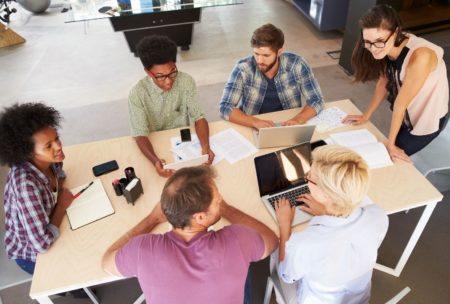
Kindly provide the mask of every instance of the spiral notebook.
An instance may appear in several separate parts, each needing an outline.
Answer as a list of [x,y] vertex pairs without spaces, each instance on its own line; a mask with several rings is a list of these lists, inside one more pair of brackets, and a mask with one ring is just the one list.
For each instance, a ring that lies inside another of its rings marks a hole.
[[[100,179],[95,179],[92,185],[88,188],[78,197],[73,201],[71,205],[66,211],[72,231],[74,230],[113,214],[115,212],[107,195]],[[87,184],[71,189],[71,191],[74,195],[87,186]]]

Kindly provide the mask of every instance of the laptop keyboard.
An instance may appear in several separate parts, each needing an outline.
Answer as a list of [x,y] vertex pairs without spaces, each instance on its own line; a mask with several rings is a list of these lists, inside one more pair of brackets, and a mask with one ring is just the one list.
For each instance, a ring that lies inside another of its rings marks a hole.
[[270,197],[268,200],[271,205],[275,210],[275,202],[277,202],[280,198],[284,197],[288,199],[292,207],[293,206],[299,206],[303,204],[305,204],[304,203],[296,201],[297,197],[303,194],[310,193],[309,188],[306,186],[302,187],[300,187],[284,193],[274,196]]

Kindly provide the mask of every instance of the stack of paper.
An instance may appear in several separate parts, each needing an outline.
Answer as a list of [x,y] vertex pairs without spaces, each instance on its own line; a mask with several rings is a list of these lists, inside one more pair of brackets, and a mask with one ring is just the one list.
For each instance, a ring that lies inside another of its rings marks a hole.
[[[77,198],[73,201],[71,206],[66,210],[72,231],[83,226],[110,215],[114,213],[114,210],[108,197],[104,189],[100,179],[95,179],[93,184],[88,188]],[[89,184],[86,184],[70,190],[74,195]]]
[[[231,164],[233,164],[240,160],[245,158],[259,151],[243,136],[234,129],[233,128],[229,128],[210,137],[210,147],[215,154],[214,165],[223,159],[226,159]],[[171,138],[172,150],[176,155],[178,160],[187,160],[199,157],[201,156],[201,147],[197,137],[194,134],[192,142],[182,143],[178,137]]]
[[218,133],[211,137],[211,143],[212,141],[214,151],[216,151],[231,164],[233,164],[254,154],[258,151],[253,144],[249,141],[242,135],[233,128],[230,128]]
[[[201,159],[202,155],[201,145],[196,134],[191,134],[191,141],[187,142],[182,142],[180,137],[173,137],[170,139],[171,143],[171,149],[173,153],[174,157],[174,163],[183,162],[196,159]],[[215,154],[215,159],[214,157],[213,165],[217,164],[217,163],[223,159],[220,155],[218,155],[213,147],[211,141],[210,137],[210,146]]]
[[380,143],[372,133],[366,129],[360,129],[358,130],[335,133],[330,135],[332,143],[342,145],[347,147],[353,150],[359,154],[367,163],[371,169],[392,165],[393,164],[384,144]]

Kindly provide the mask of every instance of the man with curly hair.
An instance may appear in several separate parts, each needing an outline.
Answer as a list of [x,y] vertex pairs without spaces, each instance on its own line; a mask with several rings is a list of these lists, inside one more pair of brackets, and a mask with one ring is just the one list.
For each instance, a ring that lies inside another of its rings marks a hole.
[[7,178],[4,196],[5,220],[5,244],[8,258],[14,259],[18,266],[28,273],[33,274],[37,254],[47,251],[52,244],[59,236],[59,227],[67,209],[73,200],[73,194],[62,185],[65,175],[62,169],[62,162],[65,157],[57,130],[60,123],[61,117],[58,111],[41,103],[28,103],[20,105],[16,104],[3,110],[0,115],[0,163],[9,165],[10,169]]
[[173,170],[167,170],[163,168],[165,160],[158,157],[148,137],[150,132],[189,126],[190,123],[195,122],[195,130],[200,142],[202,154],[209,154],[208,164],[212,163],[214,155],[209,145],[209,130],[208,123],[199,105],[196,85],[194,79],[188,74],[178,71],[176,64],[177,46],[169,37],[152,35],[144,38],[137,44],[136,49],[147,76],[139,81],[132,89],[129,95],[129,111],[131,134],[135,139],[138,146],[142,152],[152,163],[160,176],[167,177],[173,174]]

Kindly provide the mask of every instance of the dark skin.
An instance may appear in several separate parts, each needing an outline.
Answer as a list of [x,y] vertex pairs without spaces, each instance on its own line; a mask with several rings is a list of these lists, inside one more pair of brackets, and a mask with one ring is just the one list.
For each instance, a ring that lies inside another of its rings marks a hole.
[[[62,162],[64,160],[65,156],[62,150],[62,145],[58,135],[55,129],[51,127],[47,127],[33,134],[32,139],[34,143],[34,147],[31,158],[31,162],[42,172],[48,177],[52,188],[55,192],[57,184],[57,178],[52,170],[51,165],[54,163]],[[58,227],[59,227],[65,214],[66,210],[71,204],[73,200],[73,196],[71,192],[62,186],[62,180],[58,181],[59,186],[59,190],[57,198],[57,203],[54,208],[50,217],[50,223]]]
[[[174,62],[171,61],[164,64],[154,64],[149,70],[143,69],[146,73],[160,89],[166,92],[170,91],[172,88],[176,78],[171,78],[167,76],[177,70]],[[174,170],[169,170],[163,168],[166,163],[165,159],[160,159],[156,154],[154,149],[148,137],[144,136],[136,136],[135,140],[139,148],[146,158],[149,159],[154,166],[159,176],[169,178],[174,172]],[[212,163],[215,156],[209,145],[209,127],[206,119],[202,118],[195,122],[195,128],[202,150],[202,154],[208,154],[208,166]],[[166,77],[162,80],[160,80],[156,77]]]
[[[163,167],[166,163],[165,159],[160,159],[156,154],[152,145],[148,137],[144,136],[136,136],[135,140],[138,146],[141,151],[152,163],[154,165],[157,172],[161,177],[169,177],[175,172],[174,170],[164,169]],[[209,131],[208,124],[206,119],[200,119],[195,122],[195,127],[197,135],[199,139],[202,151],[202,154],[208,154],[208,160],[207,165],[210,165],[213,161],[215,154],[210,148],[209,143]]]

